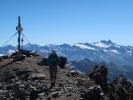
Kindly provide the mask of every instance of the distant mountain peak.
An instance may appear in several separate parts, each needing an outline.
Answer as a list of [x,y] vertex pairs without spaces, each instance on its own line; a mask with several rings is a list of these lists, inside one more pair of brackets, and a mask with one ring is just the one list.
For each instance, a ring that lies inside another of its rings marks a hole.
[[106,44],[116,44],[114,43],[110,40],[102,40],[99,42]]
[[40,45],[28,43],[29,44],[24,45],[24,47],[28,47],[32,46],[33,48],[33,46],[40,47]]
[[111,46],[115,44],[110,40],[106,41],[107,40],[103,40],[99,42],[95,42],[92,44],[98,47],[105,48],[107,48]]
[[14,48],[14,46],[10,45],[6,45],[5,48]]

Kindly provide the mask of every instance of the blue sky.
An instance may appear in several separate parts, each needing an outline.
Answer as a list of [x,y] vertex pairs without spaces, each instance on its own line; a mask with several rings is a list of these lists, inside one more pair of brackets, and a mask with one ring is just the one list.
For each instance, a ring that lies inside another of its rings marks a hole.
[[[41,44],[39,45],[52,44],[57,44],[68,43],[70,44],[80,42],[89,42],[91,43],[97,41],[104,40],[102,39],[107,40],[111,39],[114,42],[125,45],[133,45],[133,1],[131,0],[0,0],[0,44],[4,43],[7,40],[16,32],[15,28],[17,24],[17,18],[20,14],[22,22],[22,24],[24,30],[23,32],[31,42],[32,43]],[[9,43],[16,45],[16,37]]]

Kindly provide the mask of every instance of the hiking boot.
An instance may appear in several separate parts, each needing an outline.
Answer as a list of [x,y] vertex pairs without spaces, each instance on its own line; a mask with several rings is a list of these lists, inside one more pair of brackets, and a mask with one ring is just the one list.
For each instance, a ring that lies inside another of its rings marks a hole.
[[51,83],[50,89],[54,88],[53,87],[53,83]]
[[53,82],[53,87],[55,87],[55,82]]

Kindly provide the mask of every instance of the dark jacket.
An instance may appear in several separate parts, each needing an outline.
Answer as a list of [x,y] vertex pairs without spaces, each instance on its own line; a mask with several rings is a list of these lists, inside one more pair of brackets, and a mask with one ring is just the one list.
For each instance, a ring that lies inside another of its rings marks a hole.
[[49,56],[47,61],[49,66],[51,66],[58,65],[60,62],[60,60],[56,53],[51,53]]

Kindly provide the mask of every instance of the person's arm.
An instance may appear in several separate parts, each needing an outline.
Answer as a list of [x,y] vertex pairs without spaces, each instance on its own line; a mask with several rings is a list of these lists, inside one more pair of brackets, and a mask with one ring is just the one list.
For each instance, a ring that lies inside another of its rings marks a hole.
[[60,64],[60,59],[57,55],[57,64]]
[[49,54],[47,61],[48,65],[51,65],[50,56]]

